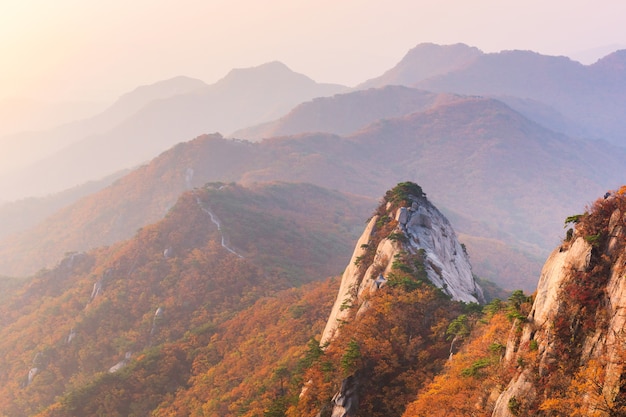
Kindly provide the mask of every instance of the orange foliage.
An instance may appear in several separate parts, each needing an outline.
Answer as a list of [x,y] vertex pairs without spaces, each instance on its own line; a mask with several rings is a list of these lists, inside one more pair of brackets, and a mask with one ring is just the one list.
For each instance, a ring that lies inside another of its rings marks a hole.
[[446,329],[451,320],[461,312],[461,305],[451,301],[430,285],[423,285],[418,289],[407,292],[400,288],[385,288],[371,295],[368,299],[369,306],[359,317],[344,324],[337,338],[332,341],[322,356],[304,376],[308,388],[291,415],[312,416],[337,391],[342,380],[347,375],[343,372],[342,361],[351,343],[357,342],[360,354],[355,374],[359,381],[359,415],[376,416],[400,416],[409,402],[424,383],[440,370],[449,355],[450,343],[445,336]]
[[[261,247],[249,258],[241,259],[222,248],[220,234],[208,216],[198,205],[194,194],[187,193],[160,223],[142,228],[133,239],[85,254],[71,254],[54,269],[40,272],[29,284],[0,306],[0,354],[5,358],[0,376],[0,415],[34,415],[50,404],[61,415],[95,415],[100,412],[124,415],[146,415],[162,401],[171,402],[175,391],[186,387],[188,376],[199,374],[194,384],[211,374],[211,368],[220,362],[236,344],[220,340],[209,343],[220,325],[251,306],[261,298],[294,285],[296,265],[305,263],[309,253],[314,259],[325,242],[300,247],[292,263],[286,255],[272,270],[259,268],[270,247]],[[263,348],[280,353],[284,343],[295,343],[302,348],[310,336],[311,325],[302,315],[299,329],[285,333]],[[267,229],[267,241],[278,246],[297,246],[301,239],[289,234],[291,222],[288,209],[279,213],[289,226],[274,235]],[[128,351],[132,355],[128,366],[115,374],[106,374],[109,368],[123,359]],[[242,399],[258,397],[259,386],[249,385],[238,394]],[[310,224],[300,229],[302,236],[331,237],[331,225],[322,234],[310,233]],[[234,233],[249,222],[242,214],[242,224],[222,222]],[[311,268],[297,276],[297,281],[309,281],[315,276]],[[246,364],[270,366],[261,356]],[[39,370],[26,387],[29,370],[35,367]],[[251,326],[241,337],[248,337],[256,333]],[[92,291],[97,282],[101,292],[92,297]],[[308,313],[316,311],[317,306],[304,305]],[[235,388],[225,385],[224,398]],[[157,319],[154,312],[160,307],[164,313]],[[272,371],[269,367],[261,380],[268,379]],[[301,339],[287,340],[299,331]],[[297,295],[289,298],[294,304],[298,304]],[[202,199],[208,191],[196,191]],[[306,216],[306,210],[300,210],[297,216]],[[295,351],[286,350],[286,354],[296,355]],[[201,353],[204,361],[194,358]],[[67,341],[70,334],[74,334],[72,342]],[[319,212],[311,218],[320,219]],[[255,197],[264,196],[261,190]]]
[[503,384],[504,380],[500,376],[501,366],[500,361],[503,347],[506,342],[511,325],[504,312],[498,312],[485,324],[478,322],[468,341],[459,352],[448,361],[443,372],[435,377],[433,381],[422,390],[415,401],[409,405],[403,417],[458,416],[490,416],[492,404],[488,395]]

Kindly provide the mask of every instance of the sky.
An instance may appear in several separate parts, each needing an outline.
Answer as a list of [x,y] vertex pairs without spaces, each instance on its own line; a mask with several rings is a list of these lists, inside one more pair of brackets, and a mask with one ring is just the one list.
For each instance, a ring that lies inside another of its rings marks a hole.
[[50,101],[86,101],[109,102],[138,86],[181,75],[197,78],[210,84],[225,76],[231,68],[250,67],[277,60],[319,82],[339,83],[350,86],[379,75],[396,64],[411,48],[422,42],[449,44],[461,42],[488,52],[512,49],[526,49],[550,55],[582,56],[578,53],[596,48],[617,48],[626,46],[626,26],[623,21],[626,4],[619,0],[518,1],[510,0],[314,0],[0,0],[0,99],[23,98]]

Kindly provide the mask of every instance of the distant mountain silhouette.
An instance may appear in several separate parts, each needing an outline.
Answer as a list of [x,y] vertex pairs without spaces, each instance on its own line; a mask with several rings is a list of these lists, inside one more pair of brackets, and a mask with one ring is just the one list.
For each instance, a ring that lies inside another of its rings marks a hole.
[[342,135],[350,134],[380,119],[396,117],[427,109],[435,104],[458,99],[460,97],[449,94],[437,94],[401,86],[388,86],[381,88],[374,88],[335,95],[331,97],[317,98],[299,105],[278,120],[236,131],[232,136],[249,140],[258,140],[271,137],[292,135],[309,132],[324,132]]
[[[626,107],[626,70],[624,66],[624,51],[618,51],[587,67],[566,57],[547,56],[530,51],[505,51],[487,54],[464,45],[441,46],[430,44],[422,44],[410,51],[397,65],[382,76],[364,83],[362,87],[380,86],[388,84],[406,85],[436,92],[501,97],[517,110],[532,119],[540,113],[544,118],[533,119],[552,129],[566,133],[608,140],[621,146],[626,146],[626,122],[622,116]],[[541,104],[539,110],[529,106],[533,101]],[[556,116],[554,122],[548,116],[550,112]],[[548,106],[554,110],[547,111]]]
[[[349,134],[381,119],[397,117],[426,109],[435,105],[457,100],[463,100],[465,96],[448,93],[434,93],[423,90],[396,85],[388,85],[384,87],[354,91],[316,99],[301,104],[279,119],[274,121],[238,130],[231,136],[251,140],[258,140],[265,138],[315,132],[323,132],[344,135]],[[552,107],[538,101],[511,96],[497,96],[498,100],[503,102],[532,120],[542,125],[575,137],[584,137],[589,132],[572,120],[568,119]]]
[[461,69],[483,54],[482,50],[459,43],[452,45],[439,45],[431,43],[422,43],[410,50],[398,64],[380,76],[366,81],[356,87],[360,89],[381,87],[387,85],[413,85],[420,81],[456,70]]
[[[132,167],[149,160],[176,143],[201,134],[218,131],[227,132],[246,126],[277,118],[299,103],[315,97],[333,94],[345,90],[343,86],[317,83],[305,76],[294,72],[281,63],[273,62],[253,68],[233,70],[225,77],[213,85],[203,87],[201,82],[184,78],[178,78],[166,83],[139,89],[124,97],[113,107],[87,124],[91,130],[85,132],[83,137],[65,148],[29,167],[0,178],[0,195],[4,200],[34,195],[43,195],[61,190],[89,180],[98,179],[118,170]],[[93,123],[98,124],[98,129],[93,128]]]
[[[123,95],[112,105],[103,111],[89,118],[74,121],[49,129],[40,129],[33,127],[24,132],[0,136],[3,152],[0,156],[0,177],[20,176],[20,173],[15,174],[15,169],[29,165],[36,161],[62,149],[71,144],[93,135],[108,131],[135,113],[151,101],[194,91],[206,85],[204,82],[186,77],[177,77],[170,79],[139,87],[132,91]],[[20,193],[20,196],[29,196],[28,193]]]

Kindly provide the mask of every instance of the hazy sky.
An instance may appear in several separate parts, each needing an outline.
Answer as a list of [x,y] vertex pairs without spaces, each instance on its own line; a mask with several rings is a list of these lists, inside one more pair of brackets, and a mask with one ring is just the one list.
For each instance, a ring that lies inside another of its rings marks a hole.
[[0,0],[0,98],[23,97],[54,100],[89,100],[110,101],[137,86],[184,74],[212,84],[233,68],[255,66],[269,61],[278,60],[320,82],[332,82],[353,85],[380,74],[397,63],[409,49],[422,42],[446,44],[462,42],[489,52],[507,49],[528,49],[551,55],[568,55],[598,47],[626,45],[625,5],[624,1],[468,0],[317,0],[313,1],[295,0]]

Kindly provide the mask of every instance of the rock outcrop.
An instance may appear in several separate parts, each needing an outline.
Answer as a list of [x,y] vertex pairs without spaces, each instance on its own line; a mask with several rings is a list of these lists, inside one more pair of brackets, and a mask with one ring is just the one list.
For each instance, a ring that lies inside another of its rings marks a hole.
[[[466,302],[484,302],[483,295],[473,276],[467,253],[458,240],[455,232],[447,219],[426,197],[414,183],[415,193],[407,195],[404,205],[391,200],[395,189],[389,192],[385,203],[370,220],[357,243],[351,259],[343,274],[338,295],[320,341],[321,345],[328,343],[333,337],[340,323],[348,317],[349,312],[346,307],[359,304],[361,309],[368,308],[359,302],[366,291],[375,291],[384,284],[397,256],[403,252],[415,254],[420,252],[423,262],[423,267],[429,281],[447,294],[454,300]],[[362,264],[371,258],[369,266]],[[383,237],[381,231],[386,233]]]
[[534,415],[556,411],[564,415],[587,415],[602,416],[617,415],[626,410],[624,395],[624,363],[626,358],[624,329],[626,325],[626,245],[626,194],[614,193],[596,202],[586,214],[572,218],[576,223],[576,229],[563,244],[554,250],[544,265],[531,311],[524,323],[515,323],[516,328],[508,342],[504,360],[511,364],[517,364],[517,372],[498,399],[493,413],[493,417],[506,417],[518,415]]
[[[388,286],[408,286],[405,288],[417,288],[423,284],[435,286],[452,300],[473,303],[484,302],[482,291],[475,281],[471,269],[468,256],[447,219],[428,199],[417,184],[406,182],[387,192],[383,201],[367,225],[357,244],[351,259],[344,272],[337,297],[319,343],[325,350],[339,334],[342,323],[362,317],[370,307],[370,296]],[[330,417],[348,417],[357,415],[359,404],[359,386],[362,376],[358,371],[343,380],[340,391],[332,398]],[[408,273],[408,277],[400,278],[399,272]]]

